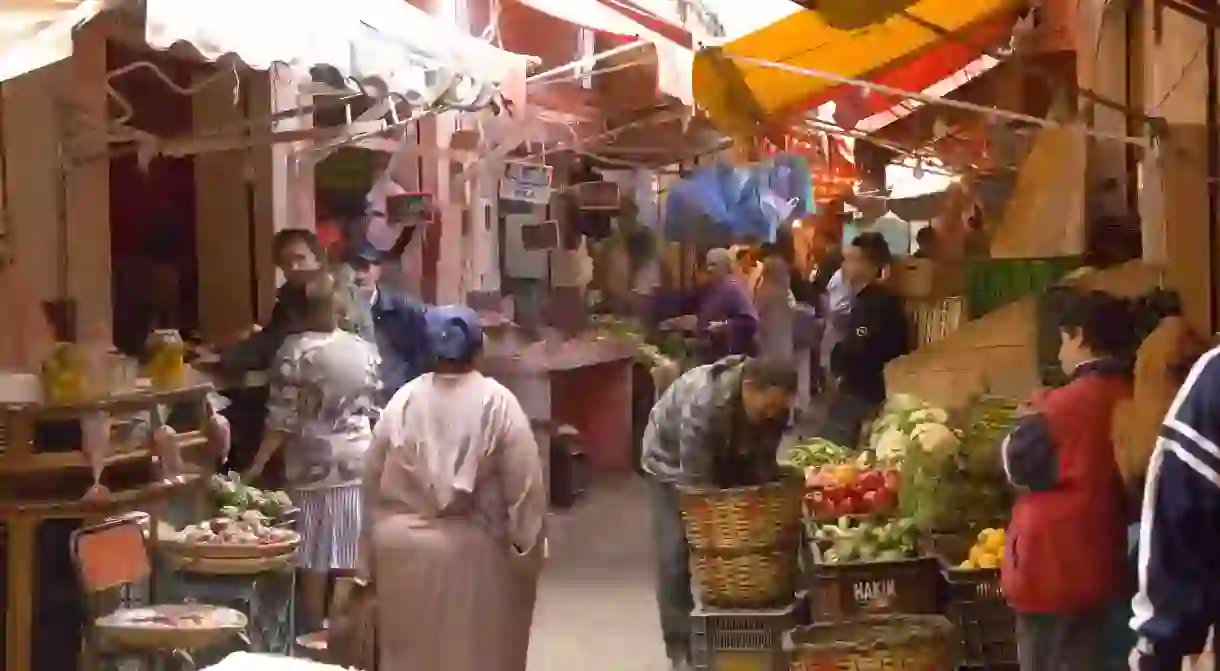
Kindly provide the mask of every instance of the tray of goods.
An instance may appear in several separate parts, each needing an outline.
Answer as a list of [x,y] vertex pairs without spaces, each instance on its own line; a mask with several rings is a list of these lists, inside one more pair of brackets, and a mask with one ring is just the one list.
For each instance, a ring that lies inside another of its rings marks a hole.
[[840,620],[866,614],[889,613],[934,613],[938,611],[940,577],[935,559],[919,550],[918,532],[913,521],[905,518],[886,522],[845,518],[834,524],[810,525],[812,563],[808,572],[810,602],[814,621]]
[[789,657],[789,670],[794,671],[858,670],[871,669],[900,669],[910,671],[943,671],[953,668],[955,661],[952,626],[944,617],[933,615],[892,614],[867,616],[839,622],[821,623],[795,629],[785,635],[784,648]]
[[233,516],[223,515],[185,528],[175,536],[162,540],[162,548],[171,554],[193,557],[216,559],[245,559],[292,555],[300,541],[300,536],[294,531],[268,525],[266,517],[256,511],[247,511]]
[[1005,601],[1001,589],[1000,569],[1005,553],[1005,530],[998,528],[986,528],[974,536],[968,534],[952,535],[939,534],[930,538],[930,546],[940,561],[941,572],[947,585],[946,615],[956,628],[961,642],[963,662],[968,668],[1015,668],[1017,657],[1015,629],[1015,614]]
[[211,647],[229,638],[243,633],[248,624],[247,616],[234,609],[198,604],[167,604],[118,610],[97,619],[94,625],[99,637],[122,648],[148,649],[166,647],[185,649],[202,649]]

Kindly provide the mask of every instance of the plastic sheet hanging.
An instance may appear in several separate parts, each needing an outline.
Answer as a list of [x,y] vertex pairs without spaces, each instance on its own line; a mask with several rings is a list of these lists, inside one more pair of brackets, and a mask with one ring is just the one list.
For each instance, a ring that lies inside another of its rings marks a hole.
[[739,242],[760,242],[773,241],[778,227],[790,218],[808,215],[812,206],[812,185],[807,162],[801,156],[781,155],[765,163],[743,168],[720,164],[702,169],[670,189],[666,204],[665,234],[669,240],[708,246],[725,246]]

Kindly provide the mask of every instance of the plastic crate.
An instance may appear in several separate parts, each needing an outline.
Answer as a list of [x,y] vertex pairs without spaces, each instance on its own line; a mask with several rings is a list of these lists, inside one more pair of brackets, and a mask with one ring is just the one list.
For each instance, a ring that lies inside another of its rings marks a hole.
[[808,622],[805,595],[798,595],[787,608],[772,610],[742,611],[714,611],[697,608],[692,614],[692,662],[699,671],[787,671],[788,659],[782,648],[784,633]]
[[835,564],[818,563],[816,558],[808,574],[808,590],[811,618],[814,623],[841,621],[867,615],[896,614],[936,614],[940,612],[940,579],[938,561],[932,556],[886,562],[854,562]]
[[913,324],[913,347],[917,349],[944,339],[957,330],[966,319],[965,298],[959,296],[940,299],[906,299],[905,306]]
[[1080,257],[1053,257],[1049,258],[1014,259],[989,259],[970,262],[966,268],[966,295],[969,318],[976,319],[1027,295],[1040,292],[1060,281],[1063,277],[1081,265]]
[[958,630],[963,668],[992,670],[1013,669],[1017,668],[1017,647],[1015,629],[1015,614],[1005,601],[1001,590],[1000,573],[998,569],[965,570],[956,568],[966,556],[974,540],[971,536],[939,537],[936,543],[941,572],[947,587],[946,615]]

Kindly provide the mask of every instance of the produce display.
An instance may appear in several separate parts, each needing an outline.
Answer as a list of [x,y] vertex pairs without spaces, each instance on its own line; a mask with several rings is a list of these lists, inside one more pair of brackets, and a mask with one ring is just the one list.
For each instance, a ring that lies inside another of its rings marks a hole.
[[810,467],[824,466],[834,464],[839,464],[859,458],[853,450],[822,438],[814,438],[801,441],[792,447],[784,462],[787,466],[804,471]]
[[943,532],[951,532],[985,526],[1007,518],[1011,508],[1012,490],[1006,481],[1000,457],[1000,443],[1016,421],[1018,404],[1010,399],[983,397],[976,400],[962,418],[961,429],[954,429],[946,422],[933,429],[926,420],[949,416],[944,411],[904,399],[878,421],[873,439],[881,453],[883,444],[903,456],[894,458],[902,475],[902,485],[899,500],[903,515],[911,517],[922,529]]
[[231,472],[227,475],[214,474],[209,483],[209,492],[217,507],[217,511],[221,517],[237,519],[250,510],[259,513],[265,518],[274,520],[282,517],[294,509],[293,503],[288,495],[283,491],[267,492],[242,484],[238,474]]
[[967,557],[957,568],[966,570],[995,569],[999,568],[1003,561],[1005,550],[1005,530],[996,528],[988,528],[980,532],[974,544],[970,549]]
[[843,517],[837,523],[811,526],[810,531],[815,542],[821,549],[821,563],[832,564],[859,562],[888,562],[914,558],[918,556],[918,529],[913,520],[903,519],[886,522],[859,520]]
[[293,542],[298,539],[298,534],[290,529],[269,526],[265,517],[256,511],[247,511],[238,518],[222,516],[193,525],[189,525],[181,532],[181,540],[188,544],[274,545]]
[[810,466],[805,469],[805,479],[807,490],[805,497],[807,515],[817,520],[838,518],[849,515],[873,515],[890,513],[896,508],[901,484],[900,475],[895,470],[863,469],[855,461],[836,465]]
[[961,435],[949,426],[949,413],[943,409],[930,406],[909,395],[898,394],[889,398],[871,429],[869,446],[876,454],[878,459],[884,462],[896,463],[901,461],[915,449],[928,454],[942,454],[956,450],[960,443]]

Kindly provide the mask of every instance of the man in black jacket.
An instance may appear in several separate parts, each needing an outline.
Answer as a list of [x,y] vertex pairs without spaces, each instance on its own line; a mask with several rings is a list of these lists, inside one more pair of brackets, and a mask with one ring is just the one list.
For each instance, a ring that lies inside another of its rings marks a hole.
[[891,253],[885,240],[879,233],[867,232],[858,235],[844,251],[843,277],[855,295],[843,338],[833,349],[830,358],[830,370],[832,395],[823,437],[847,446],[859,444],[862,426],[886,400],[884,368],[887,363],[909,351],[909,323],[901,299],[880,283],[881,275],[891,262]]

